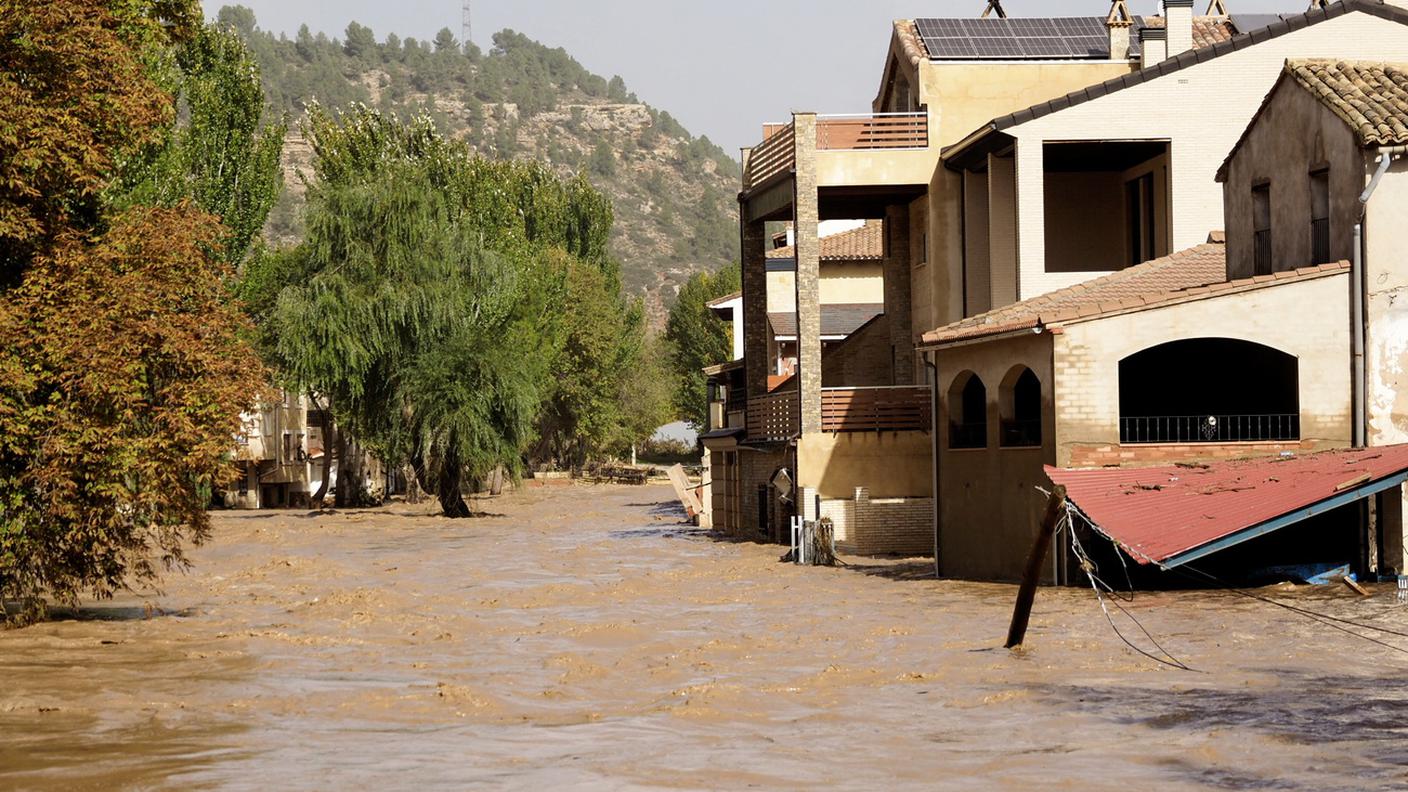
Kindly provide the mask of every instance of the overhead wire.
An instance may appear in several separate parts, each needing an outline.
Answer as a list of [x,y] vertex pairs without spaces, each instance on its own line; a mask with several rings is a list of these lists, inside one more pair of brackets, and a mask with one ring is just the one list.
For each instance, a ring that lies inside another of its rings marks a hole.
[[[1121,598],[1114,588],[1100,577],[1098,567],[1085,550],[1074,528],[1073,516],[1075,512],[1068,501],[1065,512],[1057,529],[1058,534],[1063,530],[1069,533],[1072,551],[1091,584],[1105,618],[1116,636],[1130,649],[1147,658],[1164,665],[1184,671],[1196,671],[1167,650],[1131,612],[1119,603]],[[1132,622],[1163,656],[1159,656],[1135,644],[1120,630],[1106,604],[1106,593],[1110,598],[1110,603]],[[1132,603],[1134,594],[1131,583],[1127,601]],[[1128,581],[1128,571],[1126,567],[1126,577]]]
[[[1350,635],[1395,651],[1408,654],[1408,650],[1377,638],[1360,634],[1346,628],[1346,626],[1359,628],[1397,637],[1408,638],[1408,633],[1358,621],[1333,616],[1286,603],[1238,588],[1202,570],[1186,565],[1179,567],[1163,568],[1167,571],[1171,571],[1191,580],[1197,580],[1187,573],[1196,573],[1207,581],[1219,586],[1219,590],[1276,606]],[[1129,580],[1127,565],[1124,565],[1123,546],[1103,531],[1087,516],[1071,503],[1068,508],[1094,530],[1111,541],[1116,547],[1116,555],[1125,567],[1126,579]],[[1130,587],[1130,602],[1133,597],[1133,587],[1131,582]],[[1152,563],[1154,559],[1145,559]]]

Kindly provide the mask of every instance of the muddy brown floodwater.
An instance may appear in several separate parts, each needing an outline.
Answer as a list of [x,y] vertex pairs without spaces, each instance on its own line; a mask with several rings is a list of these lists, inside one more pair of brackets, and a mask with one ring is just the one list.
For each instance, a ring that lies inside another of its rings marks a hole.
[[[1001,650],[1015,589],[926,579],[928,562],[866,562],[832,570],[777,564],[779,548],[722,542],[679,522],[666,487],[530,490],[476,504],[496,516],[449,523],[402,504],[383,510],[314,515],[279,512],[221,514],[191,573],[170,577],[162,594],[113,601],[31,628],[0,633],[0,789],[59,789],[817,788],[1256,789],[1401,788],[1408,784],[1408,663],[1405,657],[1260,604],[1215,593],[1142,594],[1131,606],[1148,629],[1198,674],[1165,668],[1122,648],[1088,590],[1042,590],[1025,652]],[[1364,600],[1332,589],[1275,593],[1319,610],[1404,628],[1408,611],[1385,589]]]

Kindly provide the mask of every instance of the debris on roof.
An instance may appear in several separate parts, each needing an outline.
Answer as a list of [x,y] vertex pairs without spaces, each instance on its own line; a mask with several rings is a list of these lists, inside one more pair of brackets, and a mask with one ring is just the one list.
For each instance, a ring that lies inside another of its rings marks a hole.
[[1166,570],[1398,485],[1408,478],[1408,444],[1364,449],[1343,449],[1302,455],[1163,467],[1077,470],[1045,467],[1051,481],[1066,488],[1069,499],[1100,533],[1111,539],[1140,564],[1156,564]]

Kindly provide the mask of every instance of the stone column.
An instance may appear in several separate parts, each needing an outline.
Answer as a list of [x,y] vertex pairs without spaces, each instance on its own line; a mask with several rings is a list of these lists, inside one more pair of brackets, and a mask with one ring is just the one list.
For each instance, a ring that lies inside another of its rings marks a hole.
[[818,230],[819,216],[816,159],[817,122],[815,113],[794,113],[795,152],[794,213],[796,265],[796,310],[798,330],[798,377],[801,406],[801,431],[803,435],[821,432],[821,386],[822,382],[819,289],[819,245]]
[[905,205],[891,205],[886,208],[884,228],[886,242],[883,269],[884,291],[884,310],[889,323],[893,356],[892,385],[912,385],[915,381],[915,363],[911,305],[911,275],[909,207]]
[[768,336],[766,259],[767,241],[765,222],[748,220],[748,207],[746,201],[740,204],[743,333],[746,387],[749,398],[767,394],[767,378],[770,371]]

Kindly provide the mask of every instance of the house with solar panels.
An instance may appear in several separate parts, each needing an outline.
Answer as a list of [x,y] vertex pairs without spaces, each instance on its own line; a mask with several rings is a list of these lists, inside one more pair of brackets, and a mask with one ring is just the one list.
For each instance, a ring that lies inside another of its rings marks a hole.
[[[1008,580],[1019,576],[1043,508],[1048,470],[1208,463],[1230,458],[1295,456],[1367,442],[1354,400],[1376,381],[1353,375],[1351,236],[1357,196],[1371,176],[1357,147],[1334,149],[1331,127],[1308,123],[1263,128],[1256,175],[1232,165],[1220,175],[1237,182],[1237,190],[1219,183],[1219,170],[1292,62],[1335,63],[1408,57],[1408,9],[1378,0],[1343,0],[1208,44],[1175,36],[1172,8],[1163,25],[1135,31],[1145,48],[1159,40],[1170,54],[1150,68],[990,120],[942,153],[943,167],[962,176],[967,198],[959,227],[965,317],[924,333],[920,356],[934,367],[938,569],[945,576]],[[1045,578],[1063,583],[1072,571],[1057,554]],[[1384,216],[1402,209],[1380,200]],[[1387,365],[1396,371],[1404,362],[1400,352]],[[1293,228],[1284,217],[1304,207]]]
[[[982,18],[900,20],[895,23],[871,113],[844,115],[801,113],[764,127],[762,142],[745,151],[740,203],[743,268],[742,321],[744,358],[727,388],[715,389],[721,420],[702,436],[712,464],[717,527],[739,536],[784,540],[791,515],[832,518],[843,552],[934,553],[951,472],[958,482],[998,482],[954,520],[984,526],[995,503],[1012,512],[1015,525],[1028,507],[1017,486],[1036,480],[1043,460],[1052,459],[1053,376],[1040,368],[983,377],[984,454],[950,444],[954,398],[974,400],[980,389],[953,387],[959,375],[920,348],[922,335],[975,316],[1085,283],[1204,243],[1221,224],[1222,198],[1214,173],[1289,57],[1395,57],[1408,42],[1400,8],[1382,0],[1347,0],[1303,13],[1246,16],[1215,0],[1198,16],[1192,0],[1166,0],[1150,10],[1116,0],[1105,17],[1010,18],[993,1]],[[836,219],[880,221],[883,235],[883,312],[866,332],[835,347],[872,365],[841,373],[823,355],[819,222]],[[772,232],[783,222],[795,227],[795,375],[776,388],[768,339],[777,323],[767,306],[767,252]],[[970,469],[947,459],[957,450],[968,453]],[[1004,577],[990,568],[965,576]],[[1011,429],[998,429],[1005,409]]]
[[[1103,17],[1036,20],[1009,19],[996,3],[968,41],[986,46],[981,53],[953,55],[940,51],[942,20],[896,21],[871,111],[859,114],[794,113],[789,120],[764,125],[762,142],[746,152],[740,199],[743,251],[742,321],[744,364],[726,386],[713,389],[722,420],[702,436],[710,456],[717,527],[740,536],[785,540],[792,514],[833,516],[843,547],[874,552],[930,552],[932,548],[933,481],[929,438],[931,397],[926,370],[914,351],[918,331],[962,315],[948,273],[947,220],[957,217],[961,181],[941,168],[940,153],[986,119],[1137,70],[1139,51],[1110,47],[1110,32]],[[842,340],[828,339],[823,305],[821,223],[828,220],[872,221],[882,232],[883,309]],[[794,227],[795,295],[785,310],[769,310],[769,240],[784,223]],[[777,383],[775,344],[778,337],[795,336],[793,375]]]

